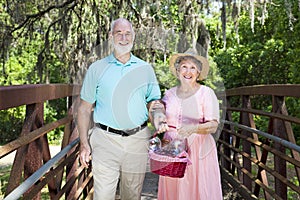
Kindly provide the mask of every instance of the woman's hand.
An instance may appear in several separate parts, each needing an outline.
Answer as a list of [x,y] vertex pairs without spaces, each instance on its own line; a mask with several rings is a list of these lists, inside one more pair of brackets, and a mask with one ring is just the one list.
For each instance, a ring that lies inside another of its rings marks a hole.
[[194,133],[199,134],[208,134],[215,133],[218,127],[218,122],[214,120],[213,121],[209,121],[201,124],[194,124],[184,125],[177,130],[179,135],[183,137],[187,137]]
[[185,138],[190,136],[191,134],[196,133],[197,133],[198,127],[199,126],[191,124],[189,125],[184,125],[178,129],[177,130],[178,134],[182,137]]

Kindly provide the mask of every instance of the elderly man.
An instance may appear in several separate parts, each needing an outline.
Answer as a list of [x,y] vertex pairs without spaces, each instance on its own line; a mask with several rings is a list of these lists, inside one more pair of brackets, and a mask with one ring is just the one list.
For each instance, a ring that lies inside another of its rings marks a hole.
[[[153,69],[150,64],[138,58],[131,53],[135,36],[132,24],[126,19],[120,18],[112,22],[109,36],[113,44],[114,50],[112,54],[91,64],[86,74],[81,91],[81,99],[78,111],[78,127],[80,138],[80,163],[87,168],[90,160],[90,155],[92,155],[92,168],[94,183],[94,199],[101,200],[114,200],[118,182],[120,177],[120,194],[122,200],[135,200],[140,199],[146,169],[148,148],[147,150],[148,139],[151,135],[147,126],[148,114],[148,110],[154,102],[159,104],[157,100],[161,99],[160,89]],[[165,122],[165,116],[160,108],[155,110],[153,117],[157,128],[162,128],[162,122]],[[89,131],[89,127],[92,111],[93,110],[94,127]]]

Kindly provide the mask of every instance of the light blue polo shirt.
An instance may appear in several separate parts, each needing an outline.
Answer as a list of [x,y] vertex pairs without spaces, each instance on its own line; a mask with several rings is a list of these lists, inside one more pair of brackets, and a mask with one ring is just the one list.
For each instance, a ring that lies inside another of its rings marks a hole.
[[148,63],[131,54],[130,60],[124,64],[120,62],[111,53],[111,55],[95,62],[88,68],[81,90],[81,99],[93,104],[96,103],[94,110],[94,122],[106,125],[116,129],[130,129],[142,124],[148,119],[148,114],[147,103],[161,98],[160,89],[152,66]]

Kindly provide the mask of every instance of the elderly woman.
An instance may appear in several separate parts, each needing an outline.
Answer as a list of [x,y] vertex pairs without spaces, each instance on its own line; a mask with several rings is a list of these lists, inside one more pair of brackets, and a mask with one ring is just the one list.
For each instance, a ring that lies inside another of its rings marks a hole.
[[[214,92],[211,88],[200,84],[197,82],[205,79],[209,70],[209,63],[203,56],[196,55],[192,52],[173,55],[170,59],[170,67],[172,72],[179,79],[179,85],[166,91],[163,100],[166,106],[167,123],[169,127],[164,136],[164,140],[171,140],[175,138],[182,137],[187,138],[188,150],[188,156],[193,164],[187,166],[185,173],[183,178],[174,178],[163,176],[159,176],[158,200],[208,200],[219,200],[223,199],[221,186],[219,166],[217,156],[217,151],[215,141],[211,134],[216,132],[219,121],[219,106],[218,101]],[[166,128],[162,127],[161,131]]]

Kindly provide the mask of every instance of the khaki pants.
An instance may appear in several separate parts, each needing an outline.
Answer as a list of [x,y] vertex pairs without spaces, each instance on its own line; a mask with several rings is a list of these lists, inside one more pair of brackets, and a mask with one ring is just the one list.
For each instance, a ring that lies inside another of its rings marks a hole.
[[148,156],[148,142],[150,135],[149,129],[147,127],[133,135],[126,137],[107,132],[99,128],[93,128],[91,131],[90,142],[92,149],[92,168],[94,183],[94,200],[115,200],[116,189],[120,177],[120,194],[122,200],[139,200],[141,197],[141,192],[145,175]]

